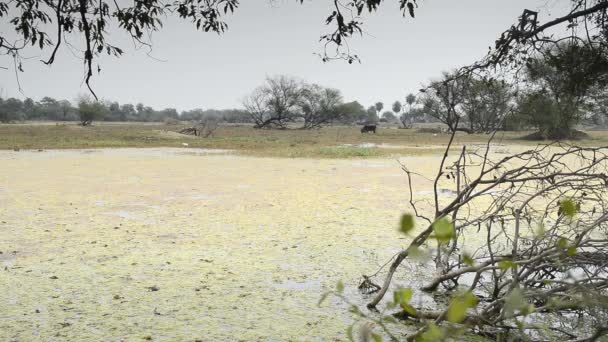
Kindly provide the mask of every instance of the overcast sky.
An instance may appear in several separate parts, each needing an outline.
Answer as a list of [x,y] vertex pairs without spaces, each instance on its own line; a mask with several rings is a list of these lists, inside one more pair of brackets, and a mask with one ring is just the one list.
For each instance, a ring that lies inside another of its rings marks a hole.
[[[153,35],[154,49],[152,54],[156,59],[146,56],[146,49],[136,51],[124,35],[109,38],[127,51],[120,59],[106,58],[100,61],[101,74],[95,75],[92,84],[100,97],[120,102],[143,103],[157,109],[172,107],[179,110],[195,108],[226,108],[239,107],[242,99],[268,75],[285,74],[296,76],[310,82],[341,89],[346,101],[357,100],[367,107],[377,101],[385,102],[387,109],[394,100],[402,101],[408,92],[416,92],[421,84],[440,75],[441,71],[468,64],[483,56],[501,32],[514,23],[524,8],[540,9],[551,14],[561,15],[559,8],[566,0],[422,0],[415,19],[401,17],[396,0],[384,2],[379,12],[365,17],[366,35],[351,41],[352,48],[361,58],[361,64],[348,64],[338,61],[324,63],[313,53],[320,52],[319,36],[328,30],[323,21],[331,11],[331,0],[306,1],[302,6],[294,0],[275,1],[272,7],[267,0],[243,0],[236,13],[228,18],[229,30],[222,36],[196,31],[191,24],[167,18],[164,30]],[[78,94],[87,92],[82,83],[84,73],[82,63],[65,48],[51,68],[39,63],[36,51],[30,52],[31,59],[24,64],[25,70],[19,77],[24,93],[19,93],[14,70],[0,70],[0,85],[4,96],[40,98],[44,96],[73,100]],[[7,35],[7,26],[4,21],[0,26],[1,33]],[[0,60],[1,65],[6,65],[8,60]],[[545,15],[541,20],[551,19]]]

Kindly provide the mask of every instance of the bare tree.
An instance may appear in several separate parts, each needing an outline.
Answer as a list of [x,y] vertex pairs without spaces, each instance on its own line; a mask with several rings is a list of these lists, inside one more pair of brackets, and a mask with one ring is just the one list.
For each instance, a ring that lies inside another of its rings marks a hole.
[[255,128],[287,128],[287,124],[294,121],[300,115],[299,108],[302,92],[302,82],[292,77],[281,75],[280,76],[268,77],[264,85],[258,88],[244,101],[244,105],[255,123]]
[[299,103],[304,121],[304,129],[318,128],[335,120],[339,120],[348,113],[343,113],[339,107],[342,103],[342,97],[339,90],[330,88],[325,88],[315,84],[310,85],[305,85],[302,90]]
[[465,89],[468,82],[465,77],[455,78],[452,73],[444,73],[441,80],[432,82],[424,91],[421,101],[423,107],[422,109],[424,113],[434,118],[447,125],[449,131],[453,132],[457,130],[468,131],[458,125],[462,115],[462,107],[464,100]]
[[513,93],[510,86],[503,81],[492,78],[488,79],[484,79],[475,77],[470,77],[465,80],[467,82],[463,89],[462,112],[470,133],[484,133],[488,134],[498,129],[504,118],[511,112],[514,105],[513,98]]
[[267,103],[268,102],[266,94],[263,89],[263,87],[258,87],[249,95],[243,100],[243,104],[245,111],[250,117],[256,128],[263,128],[268,126],[267,120],[271,117]]

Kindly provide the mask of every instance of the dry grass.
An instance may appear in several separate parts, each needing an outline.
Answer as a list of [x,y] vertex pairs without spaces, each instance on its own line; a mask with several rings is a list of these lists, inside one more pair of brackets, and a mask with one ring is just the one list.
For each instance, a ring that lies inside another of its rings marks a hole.
[[[184,126],[179,125],[127,124],[99,123],[92,127],[81,127],[74,124],[62,125],[0,125],[0,149],[60,149],[83,148],[161,147],[181,147],[184,142],[191,147],[235,150],[238,154],[271,157],[351,158],[356,157],[385,157],[431,154],[439,153],[450,137],[446,134],[423,133],[413,129],[380,128],[377,134],[361,134],[358,127],[330,127],[319,130],[257,130],[247,126],[221,126],[211,138],[194,138],[174,133]],[[523,141],[519,138],[530,132],[502,132],[497,135],[496,143],[508,145],[534,145],[538,142]],[[456,139],[456,146],[463,144],[481,144],[487,141],[488,135],[475,135],[459,134]],[[604,131],[589,132],[594,139],[576,143],[591,145],[608,144],[608,134]]]

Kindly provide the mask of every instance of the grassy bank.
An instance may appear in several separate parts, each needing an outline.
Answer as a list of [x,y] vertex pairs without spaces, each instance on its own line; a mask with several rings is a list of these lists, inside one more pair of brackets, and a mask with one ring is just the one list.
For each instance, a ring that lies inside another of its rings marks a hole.
[[[0,125],[0,149],[46,149],[152,147],[181,147],[183,143],[187,143],[189,147],[234,150],[239,154],[275,157],[358,158],[432,154],[439,153],[450,137],[446,134],[423,133],[415,129],[380,128],[377,134],[360,134],[358,127],[330,127],[318,130],[257,130],[247,126],[221,126],[211,138],[196,138],[175,133],[184,126],[174,125],[129,123],[129,124],[98,123],[91,127],[82,127],[75,124],[59,125],[24,124],[14,125]],[[528,132],[502,132],[497,135],[495,142],[507,145],[531,145],[537,143],[523,141],[519,139]],[[456,146],[463,144],[479,144],[487,141],[488,135],[477,135],[457,134]],[[581,142],[588,145],[599,145],[608,144],[608,133],[601,131],[589,132],[593,139]]]

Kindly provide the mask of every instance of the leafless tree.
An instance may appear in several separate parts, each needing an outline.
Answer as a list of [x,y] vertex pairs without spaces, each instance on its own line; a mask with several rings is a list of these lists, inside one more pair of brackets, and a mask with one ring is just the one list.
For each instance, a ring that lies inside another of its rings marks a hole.
[[422,111],[426,114],[438,120],[448,126],[449,131],[453,133],[457,129],[463,131],[469,130],[458,126],[458,123],[463,115],[462,108],[464,101],[464,95],[468,80],[464,77],[456,78],[450,73],[445,73],[440,81],[434,81],[424,90],[423,95],[420,101],[422,104]]
[[[607,333],[608,301],[608,148],[571,146],[554,144],[544,145],[497,160],[491,158],[492,143],[472,151],[464,147],[455,156],[451,156],[453,135],[441,161],[438,173],[433,180],[433,207],[430,214],[419,207],[422,202],[416,201],[414,187],[416,177],[423,177],[401,165],[408,179],[412,216],[424,224],[406,248],[394,256],[381,287],[367,307],[375,309],[388,291],[400,265],[409,257],[426,249],[434,261],[435,275],[420,291],[451,294],[453,299],[449,306],[433,310],[403,306],[397,317],[434,323],[425,325],[408,338],[413,340],[427,333],[430,327],[446,322],[450,325],[459,324],[490,337],[506,333],[528,339],[550,336],[567,340],[580,340],[579,335],[589,334],[589,338]],[[454,319],[453,308],[464,293],[473,299]],[[485,243],[470,245],[473,238],[485,238]]]
[[467,78],[468,81],[463,90],[463,97],[462,110],[469,132],[474,133],[484,133],[488,134],[498,129],[504,118],[512,112],[514,104],[514,99],[513,92],[510,85],[503,81],[494,79],[485,79],[474,77]]
[[268,77],[264,85],[258,88],[244,101],[244,105],[255,123],[255,128],[286,128],[289,123],[294,121],[300,115],[299,101],[300,103],[302,92],[302,82],[292,77],[282,75],[272,77]]
[[339,90],[330,88],[325,88],[316,84],[305,85],[302,90],[300,100],[300,104],[302,114],[304,121],[303,129],[319,128],[334,121],[342,118],[346,113],[341,112],[339,106],[342,102],[342,97]]
[[315,84],[309,84],[291,77],[282,75],[267,78],[265,84],[255,89],[243,102],[245,109],[255,124],[254,128],[275,128],[286,129],[290,123],[297,121],[303,121],[302,129],[310,129],[319,128],[343,117],[348,114],[341,105],[343,101],[339,90],[325,87]]

